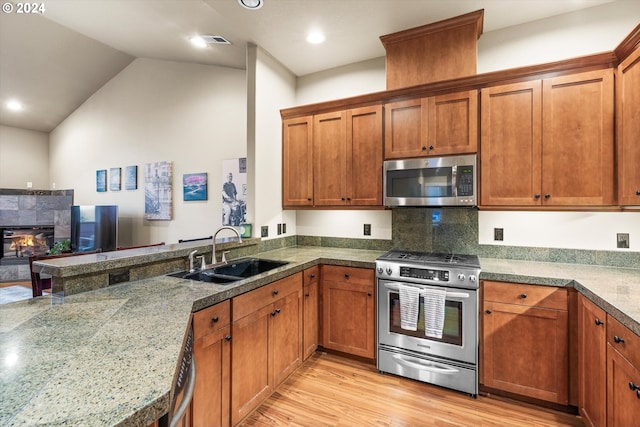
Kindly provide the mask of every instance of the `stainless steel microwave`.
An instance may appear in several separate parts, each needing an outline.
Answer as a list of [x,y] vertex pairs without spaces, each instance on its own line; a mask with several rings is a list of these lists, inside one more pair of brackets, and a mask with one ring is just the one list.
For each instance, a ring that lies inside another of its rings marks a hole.
[[477,154],[469,155],[462,155],[394,160],[388,160],[384,162],[384,204],[391,207],[398,206],[477,206]]

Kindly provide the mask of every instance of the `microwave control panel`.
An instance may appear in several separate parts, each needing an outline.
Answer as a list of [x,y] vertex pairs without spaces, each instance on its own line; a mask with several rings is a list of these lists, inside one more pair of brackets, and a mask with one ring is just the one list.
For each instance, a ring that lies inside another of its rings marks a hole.
[[474,174],[473,169],[475,168],[471,165],[466,166],[458,166],[457,171],[457,197],[474,196],[473,186],[474,188]]

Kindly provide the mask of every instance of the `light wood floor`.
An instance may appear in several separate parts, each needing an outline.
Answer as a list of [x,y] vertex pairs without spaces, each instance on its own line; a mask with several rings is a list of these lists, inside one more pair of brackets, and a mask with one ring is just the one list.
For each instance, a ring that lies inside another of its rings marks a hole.
[[499,427],[524,427],[585,426],[579,417],[502,399],[479,396],[474,400],[466,394],[453,391],[388,374],[379,374],[375,367],[333,355],[318,352],[284,382],[273,395],[241,424],[245,427],[256,426],[346,426],[378,426]]

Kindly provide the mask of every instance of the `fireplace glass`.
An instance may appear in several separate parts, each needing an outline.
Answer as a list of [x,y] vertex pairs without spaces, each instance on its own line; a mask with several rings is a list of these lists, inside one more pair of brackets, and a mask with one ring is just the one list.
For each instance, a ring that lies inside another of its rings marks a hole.
[[54,243],[54,226],[14,226],[8,227],[6,226],[1,228],[2,232],[2,244],[0,256],[4,263],[10,263],[13,261],[28,261],[29,256],[36,255],[46,255],[48,251]]

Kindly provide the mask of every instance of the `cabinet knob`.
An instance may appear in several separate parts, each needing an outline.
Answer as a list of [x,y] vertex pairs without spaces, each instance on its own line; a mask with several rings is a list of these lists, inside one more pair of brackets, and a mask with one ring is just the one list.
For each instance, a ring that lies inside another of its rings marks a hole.
[[349,197],[347,197],[347,201],[351,201],[351,198]]
[[426,146],[422,146],[421,148],[424,152],[427,148]]
[[276,314],[276,311],[275,310],[271,312],[270,314],[273,318]]
[[535,199],[538,199],[542,196],[538,193],[536,193],[534,196]]
[[429,147],[429,150],[433,150],[434,148],[433,144],[432,146],[431,144]]
[[311,202],[309,201],[313,200],[311,198],[307,198],[307,201]]
[[604,322],[597,318],[595,319],[595,323],[598,327],[599,326],[604,324]]
[[345,197],[341,197],[341,201],[345,201]]
[[345,273],[344,276],[347,280],[349,278],[349,274],[347,273]]
[[636,190],[636,196],[640,196],[640,190]]
[[220,319],[216,316],[211,319],[212,323],[217,323],[219,320]]
[[491,314],[492,312],[492,311],[488,309],[484,312],[487,314]]
[[547,194],[544,195],[545,200],[546,199],[548,199],[552,196],[551,195],[547,193]]
[[279,291],[277,290],[275,290],[271,293],[275,296],[278,295]]
[[369,297],[372,296],[372,293],[368,292],[367,294]]
[[315,278],[315,274],[310,274],[310,278],[313,278],[311,279]]
[[231,339],[231,337],[232,336],[229,335],[225,336],[225,340],[228,341],[232,340]]
[[526,293],[522,293],[520,296],[520,298],[525,299],[527,298],[527,294]]
[[624,339],[618,336],[614,336],[614,339],[615,343],[624,343]]
[[634,382],[629,382],[629,387],[632,391],[635,390],[640,390],[640,386],[636,384],[632,383]]
[[308,297],[311,295],[309,293],[304,293],[306,294],[303,296]]

